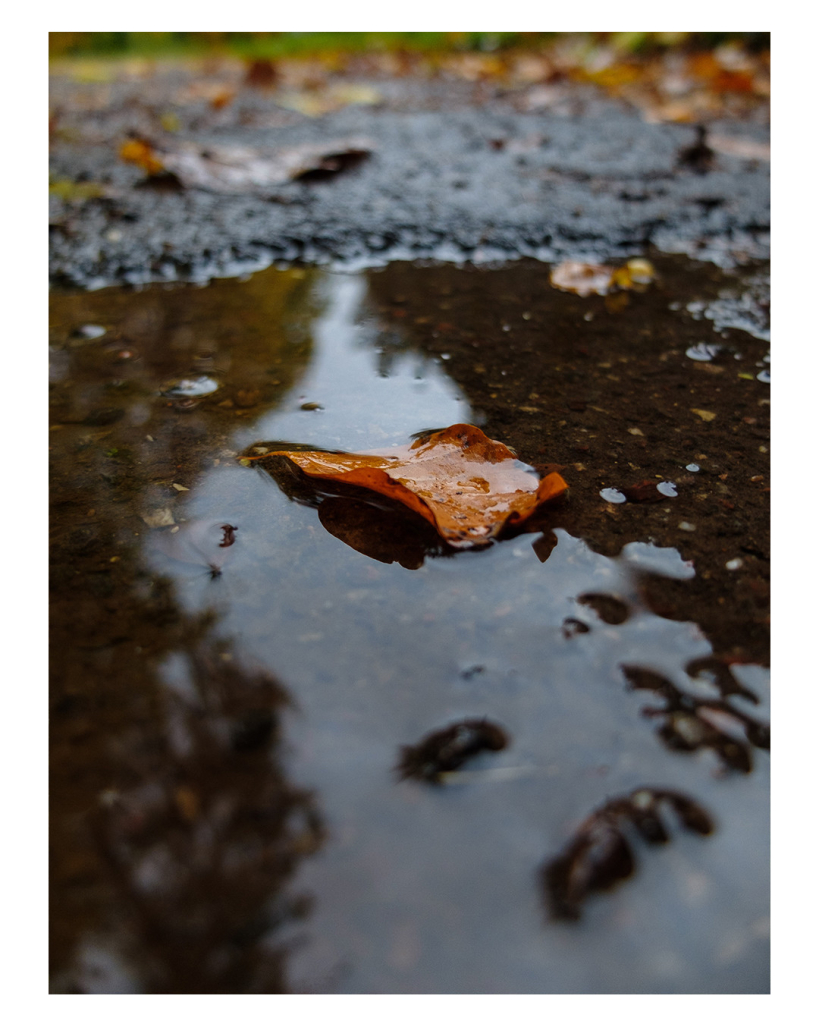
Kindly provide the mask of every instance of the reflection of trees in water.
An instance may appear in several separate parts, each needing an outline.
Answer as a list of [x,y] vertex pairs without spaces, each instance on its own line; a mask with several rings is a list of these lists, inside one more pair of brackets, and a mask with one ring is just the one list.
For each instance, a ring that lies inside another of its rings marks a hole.
[[279,740],[279,712],[286,699],[279,685],[267,675],[245,673],[218,644],[203,644],[167,659],[161,671],[163,726],[142,748],[133,786],[108,794],[94,816],[93,827],[101,857],[113,876],[129,926],[125,949],[138,966],[144,991],[201,993],[278,992],[285,988],[283,952],[270,940],[276,925],[309,909],[305,898],[288,898],[281,890],[301,857],[315,851],[321,843],[322,829],[310,797],[289,785],[273,755]]
[[[277,926],[308,911],[306,900],[285,891],[299,860],[321,846],[322,828],[313,797],[290,784],[279,762],[280,718],[288,695],[271,675],[248,670],[232,658],[229,644],[214,639],[215,615],[187,616],[179,610],[170,584],[137,568],[135,549],[119,547],[118,561],[100,573],[101,554],[112,546],[117,527],[98,516],[95,535],[75,544],[70,516],[58,517],[52,554],[51,681],[51,945],[52,991],[77,992],[277,992],[285,990],[284,950],[277,946]],[[83,487],[77,497],[93,504]]]
[[727,666],[715,658],[698,659],[686,669],[693,679],[704,671],[710,675],[720,694],[719,698],[700,697],[684,692],[665,677],[653,671],[637,666],[621,666],[630,689],[651,691],[663,698],[663,706],[643,708],[643,716],[661,719],[657,732],[665,745],[674,751],[691,752],[705,748],[712,749],[726,767],[748,773],[754,768],[751,748],[770,749],[770,731],[768,726],[728,703],[727,697],[740,696],[753,703],[759,701],[754,694],[737,683]]
[[635,861],[628,832],[652,845],[669,842],[670,834],[662,815],[663,807],[671,808],[682,828],[704,836],[712,833],[714,826],[708,813],[689,797],[679,792],[663,789],[641,788],[624,797],[611,798],[581,823],[572,841],[560,855],[548,861],[541,869],[541,884],[550,915],[555,919],[576,920],[580,918],[582,905],[591,893],[607,890],[632,875],[635,869]]

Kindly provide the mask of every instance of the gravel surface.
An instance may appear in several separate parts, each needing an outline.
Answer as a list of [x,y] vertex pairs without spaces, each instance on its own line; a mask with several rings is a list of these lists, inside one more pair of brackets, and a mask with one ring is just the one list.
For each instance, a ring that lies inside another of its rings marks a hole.
[[[278,261],[369,265],[416,258],[487,262],[530,256],[549,261],[571,258],[613,258],[654,247],[665,252],[682,252],[726,266],[769,256],[769,165],[765,155],[769,129],[757,119],[709,124],[707,140],[714,150],[703,168],[685,161],[686,150],[697,144],[696,125],[646,123],[636,111],[573,87],[546,96],[533,92],[475,100],[476,93],[415,80],[377,85],[382,102],[309,117],[277,105],[270,95],[246,88],[223,110],[204,100],[171,103],[193,81],[178,71],[167,71],[146,82],[80,83],[56,75],[52,81],[51,180],[98,183],[104,194],[90,198],[50,196],[51,281],[91,287],[109,283],[184,278],[202,279],[250,270]],[[327,144],[331,153],[347,140],[366,140],[372,151],[362,162],[319,181],[291,181],[243,195],[226,195],[195,187],[171,189],[146,181],[144,170],[122,161],[117,152],[130,133],[150,139],[161,151],[192,143],[202,147],[243,146],[273,152],[307,144]],[[162,128],[173,110],[173,132]]]

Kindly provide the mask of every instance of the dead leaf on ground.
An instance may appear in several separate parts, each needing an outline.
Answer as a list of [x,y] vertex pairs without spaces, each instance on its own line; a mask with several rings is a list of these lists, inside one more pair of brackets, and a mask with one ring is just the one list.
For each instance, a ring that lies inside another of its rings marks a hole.
[[182,143],[172,149],[162,149],[145,139],[131,139],[120,148],[120,158],[143,168],[151,178],[171,174],[185,187],[202,189],[221,194],[250,194],[312,176],[329,176],[356,164],[371,154],[372,142],[361,138],[347,138],[274,149],[232,146],[204,146],[193,143]]
[[273,463],[285,460],[313,480],[353,486],[397,501],[425,519],[452,548],[467,548],[488,545],[506,526],[516,526],[528,519],[537,508],[567,492],[567,484],[557,472],[550,473],[541,480],[501,442],[491,440],[478,428],[468,424],[459,424],[419,437],[409,445],[360,453],[350,453],[288,449],[248,457],[244,460],[263,459]]

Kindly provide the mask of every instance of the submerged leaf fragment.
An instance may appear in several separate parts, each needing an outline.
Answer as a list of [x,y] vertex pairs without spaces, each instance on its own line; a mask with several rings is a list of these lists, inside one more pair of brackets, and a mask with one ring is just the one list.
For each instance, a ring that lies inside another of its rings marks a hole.
[[409,445],[354,454],[300,449],[296,445],[260,456],[272,468],[272,460],[286,460],[312,480],[354,486],[372,495],[381,495],[397,501],[425,519],[451,547],[462,548],[486,546],[506,527],[521,524],[540,506],[564,494],[568,488],[562,477],[554,471],[539,481],[532,469],[516,459],[514,453],[501,442],[490,440],[480,429],[468,424],[457,424],[418,438]]

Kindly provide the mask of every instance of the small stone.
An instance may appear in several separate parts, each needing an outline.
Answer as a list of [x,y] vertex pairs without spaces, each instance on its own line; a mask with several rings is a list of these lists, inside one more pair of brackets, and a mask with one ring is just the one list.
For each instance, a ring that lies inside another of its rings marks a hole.
[[628,433],[635,436],[644,436],[644,435],[641,429],[637,427],[633,427],[628,429]]
[[317,411],[325,409],[320,403],[316,402],[305,402],[300,405],[300,409],[304,411]]
[[731,571],[737,570],[742,567],[744,561],[740,558],[736,558],[729,561],[725,564],[725,568]]
[[696,526],[686,521],[681,521],[678,525],[678,529],[679,529],[685,532],[695,532]]
[[704,422],[710,422],[715,419],[716,413],[707,410],[692,408],[691,411],[701,418]]
[[177,483],[172,483],[172,487],[177,491],[181,492],[190,490],[189,488]]

